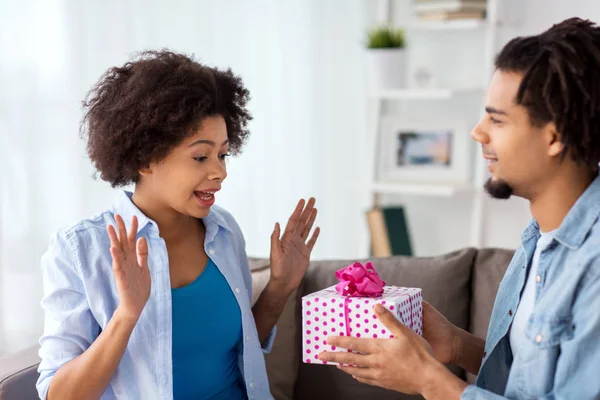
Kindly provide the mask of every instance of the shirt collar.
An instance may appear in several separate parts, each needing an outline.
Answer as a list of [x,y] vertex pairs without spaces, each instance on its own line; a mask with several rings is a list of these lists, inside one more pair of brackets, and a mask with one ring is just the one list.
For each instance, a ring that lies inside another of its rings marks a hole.
[[[157,234],[159,231],[158,226],[154,221],[149,218],[135,205],[131,199],[133,193],[125,190],[119,192],[119,194],[115,203],[113,206],[113,211],[121,216],[127,226],[128,226],[133,216],[136,216],[138,220],[138,233],[147,226],[149,226],[156,230]],[[212,240],[216,234],[219,228],[223,228],[231,232],[231,227],[223,215],[224,214],[221,208],[217,206],[211,207],[208,215],[203,219],[206,229],[208,241]]]
[[555,239],[565,246],[572,248],[577,248],[581,246],[600,215],[600,176],[599,174],[579,198],[568,213],[555,235]]
[[117,199],[112,207],[115,214],[119,214],[122,218],[127,228],[130,223],[133,216],[136,216],[138,220],[138,225],[137,234],[148,225],[154,228],[158,234],[158,226],[154,221],[149,218],[135,205],[131,199],[133,193],[125,190],[119,192]]
[[205,240],[206,243],[210,243],[214,238],[218,232],[219,228],[222,228],[232,232],[232,230],[227,220],[224,216],[225,212],[219,207],[213,205],[210,209],[208,214],[203,220],[206,229]]
[[[563,245],[572,249],[580,247],[600,215],[600,176],[599,174],[578,199],[568,213],[554,235],[554,239]],[[524,243],[533,238],[539,238],[539,224],[533,219],[523,233],[522,238],[522,242]]]

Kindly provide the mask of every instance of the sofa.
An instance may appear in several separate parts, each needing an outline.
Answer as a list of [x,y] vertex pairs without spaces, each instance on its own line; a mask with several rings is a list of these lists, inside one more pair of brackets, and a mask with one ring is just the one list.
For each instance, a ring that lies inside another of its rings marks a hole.
[[[513,254],[512,250],[488,248],[484,249],[469,248],[434,257],[411,257],[399,256],[371,259],[376,269],[387,284],[422,288],[424,300],[429,302],[456,325],[480,337],[485,337],[497,289]],[[277,325],[277,335],[271,352],[265,356],[272,394],[277,400],[360,399],[417,399],[421,397],[401,394],[359,383],[333,366],[303,363],[301,356],[301,300],[302,296],[336,284],[335,271],[357,260],[322,260],[312,262],[302,283],[289,299]],[[38,347],[34,346],[14,354],[0,358],[0,400],[36,400],[35,383],[37,379]],[[253,281],[253,302],[257,299],[269,278],[268,259],[250,258]],[[474,378],[456,367],[449,365],[450,371],[471,383]]]

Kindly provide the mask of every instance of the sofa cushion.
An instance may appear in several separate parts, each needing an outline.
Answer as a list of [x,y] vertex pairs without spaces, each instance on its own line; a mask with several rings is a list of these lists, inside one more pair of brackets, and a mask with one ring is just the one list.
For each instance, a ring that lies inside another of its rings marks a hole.
[[270,263],[269,259],[263,258],[253,257],[249,257],[248,259],[249,267],[251,272],[262,270],[269,268]]
[[252,287],[252,293],[251,304],[252,306],[257,302],[258,298],[266,286],[270,278],[270,269],[267,264],[261,268],[257,268],[251,269]]
[[40,359],[38,355],[38,345],[32,347],[2,358],[0,364],[0,400],[35,400],[39,399],[35,385],[39,375],[37,369]]
[[299,361],[300,353],[293,351],[301,340],[301,335],[296,321],[299,317],[300,292],[301,294],[302,284],[298,289],[291,294],[277,323],[277,334],[275,338],[271,352],[265,355],[265,359],[271,392],[275,399],[280,400],[294,400],[294,389],[297,377],[300,360]]
[[[472,293],[471,314],[469,332],[485,340],[487,333],[490,319],[497,292],[501,281],[514,254],[513,250],[488,248],[479,250],[475,258],[472,276]],[[471,383],[475,383],[475,376],[471,374],[467,374],[467,382]]]
[[[421,258],[398,256],[382,259],[372,259],[375,268],[388,285],[393,285],[422,288],[424,300],[429,302],[453,323],[466,330],[469,326],[471,271],[476,252],[474,249],[465,249],[442,256]],[[408,399],[419,398],[412,396],[403,396],[393,392],[359,383],[333,366],[300,363],[299,371],[295,389],[295,399],[317,399],[326,398],[330,400],[341,399],[349,400],[371,398],[384,399]],[[311,293],[336,284],[335,271],[347,265],[352,261],[326,261],[312,263],[304,279],[303,295]],[[301,341],[296,343],[296,351],[299,355],[301,349]],[[453,367],[453,372],[461,376],[462,372]],[[299,316],[295,323],[301,324]]]
[[[302,285],[291,294],[277,323],[277,333],[270,353],[265,355],[265,360],[271,393],[278,400],[292,400],[298,370],[299,358],[299,353],[288,350],[294,349],[301,338],[296,322],[300,295],[302,291]],[[270,269],[268,265],[268,260],[255,258],[250,259],[252,274],[252,304],[254,305],[270,278]]]
[[498,288],[509,264],[514,254],[514,250],[496,249],[490,249],[479,250],[475,259],[472,277],[472,294],[471,315],[469,331],[475,335],[484,339],[486,338],[489,323]]

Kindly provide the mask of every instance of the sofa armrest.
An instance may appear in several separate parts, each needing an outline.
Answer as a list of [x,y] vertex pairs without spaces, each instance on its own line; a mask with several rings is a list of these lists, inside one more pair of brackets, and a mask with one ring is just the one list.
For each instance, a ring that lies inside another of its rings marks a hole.
[[37,369],[40,359],[38,355],[39,345],[36,345],[16,353],[0,358],[0,400],[34,400],[38,399],[36,384],[38,377]]

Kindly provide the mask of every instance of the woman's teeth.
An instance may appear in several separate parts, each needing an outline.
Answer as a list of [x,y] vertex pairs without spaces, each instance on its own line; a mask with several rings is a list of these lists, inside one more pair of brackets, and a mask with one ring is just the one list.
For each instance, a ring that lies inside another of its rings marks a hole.
[[212,199],[214,195],[214,193],[208,192],[199,192],[200,196],[199,197],[203,200],[207,200],[207,201]]

